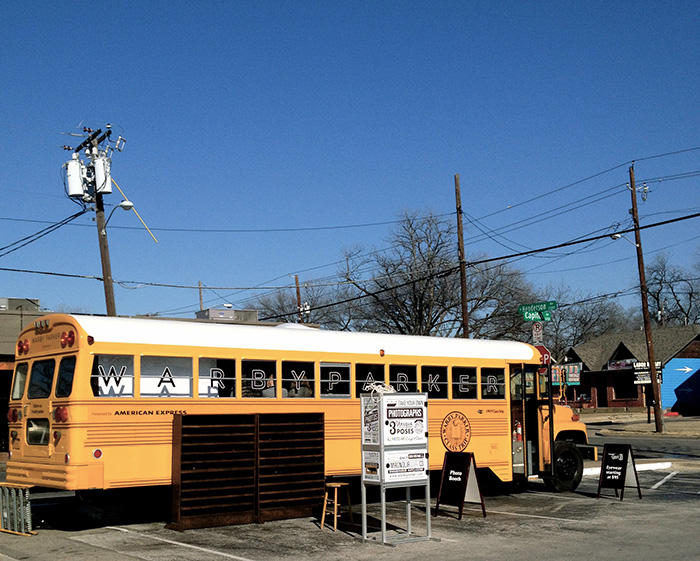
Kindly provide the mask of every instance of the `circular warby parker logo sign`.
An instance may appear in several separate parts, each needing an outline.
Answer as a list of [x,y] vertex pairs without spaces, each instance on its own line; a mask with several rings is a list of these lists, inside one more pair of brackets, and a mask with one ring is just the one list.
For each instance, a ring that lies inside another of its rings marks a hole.
[[466,449],[470,441],[471,435],[470,424],[466,416],[458,411],[454,411],[445,416],[442,422],[441,431],[441,436],[442,442],[446,449],[452,452],[460,452]]

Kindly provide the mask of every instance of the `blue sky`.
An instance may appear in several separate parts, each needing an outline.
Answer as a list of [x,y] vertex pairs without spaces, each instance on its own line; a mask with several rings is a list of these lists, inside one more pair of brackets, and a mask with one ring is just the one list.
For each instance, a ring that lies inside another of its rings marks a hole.
[[[494,232],[515,223],[519,228],[491,241],[470,224],[465,234],[468,252],[497,256],[548,245],[629,226],[628,166],[633,159],[639,186],[646,181],[651,191],[640,209],[643,225],[700,211],[700,121],[700,40],[697,2],[325,2],[123,2],[106,5],[92,2],[4,4],[0,24],[0,162],[0,248],[74,214],[79,208],[64,196],[60,166],[71,157],[60,145],[77,145],[81,139],[63,134],[110,124],[128,143],[113,159],[113,176],[160,241],[156,245],[133,213],[115,212],[108,228],[113,273],[118,314],[154,313],[191,317],[199,305],[198,290],[147,286],[138,283],[222,287],[204,294],[207,307],[229,301],[242,308],[256,292],[225,287],[280,286],[332,276],[344,250],[359,245],[384,248],[391,224],[404,211],[454,213],[454,174],[460,174],[464,211]],[[101,276],[97,232],[90,212],[52,234],[0,258],[0,296],[39,298],[46,309],[105,313],[104,294],[99,281],[17,272],[12,269]],[[564,283],[589,294],[613,292],[637,284],[633,246],[611,239],[572,252],[526,258],[516,263],[538,287]],[[646,260],[665,250],[672,264],[690,271],[698,258],[698,218],[642,233]],[[114,206],[122,200],[116,191],[105,202]]]

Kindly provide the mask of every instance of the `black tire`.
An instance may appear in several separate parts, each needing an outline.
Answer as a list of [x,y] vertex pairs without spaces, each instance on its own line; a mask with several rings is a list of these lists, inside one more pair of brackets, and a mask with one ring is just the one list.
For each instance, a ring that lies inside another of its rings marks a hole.
[[583,473],[583,458],[579,450],[572,442],[564,441],[559,441],[555,443],[554,453],[555,459],[553,476],[546,479],[546,482],[549,488],[557,492],[572,492],[579,486]]

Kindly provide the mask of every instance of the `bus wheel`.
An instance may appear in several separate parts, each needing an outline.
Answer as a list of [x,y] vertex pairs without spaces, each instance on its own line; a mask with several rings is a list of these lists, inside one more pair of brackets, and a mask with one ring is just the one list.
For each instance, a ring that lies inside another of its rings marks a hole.
[[555,443],[554,451],[555,459],[553,476],[546,479],[546,482],[549,488],[558,492],[572,492],[577,488],[582,478],[583,472],[583,459],[581,454],[577,447],[572,442],[564,441],[559,441]]

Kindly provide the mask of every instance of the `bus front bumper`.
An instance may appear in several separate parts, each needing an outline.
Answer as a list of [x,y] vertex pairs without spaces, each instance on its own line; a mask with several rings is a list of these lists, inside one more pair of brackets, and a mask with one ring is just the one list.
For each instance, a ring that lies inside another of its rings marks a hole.
[[46,464],[34,462],[9,460],[7,464],[6,481],[12,484],[37,486],[65,490],[100,489],[104,487],[103,464],[83,465],[66,465]]

